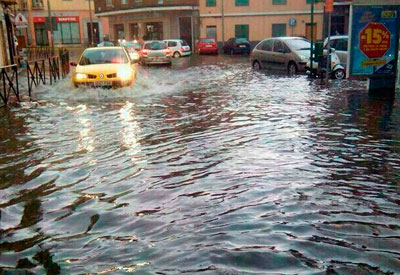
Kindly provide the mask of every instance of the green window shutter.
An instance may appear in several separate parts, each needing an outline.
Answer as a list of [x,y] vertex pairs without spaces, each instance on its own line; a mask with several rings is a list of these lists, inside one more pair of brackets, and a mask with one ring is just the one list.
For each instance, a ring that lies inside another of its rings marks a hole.
[[238,6],[248,6],[249,4],[249,0],[235,0],[235,5]]
[[212,7],[216,6],[216,0],[206,0],[206,6],[208,7]]
[[272,37],[277,37],[286,36],[286,24],[272,24]]
[[235,38],[247,38],[245,39],[249,40],[249,25],[235,25]]
[[272,4],[276,5],[280,5],[287,4],[287,1],[285,0],[272,0]]

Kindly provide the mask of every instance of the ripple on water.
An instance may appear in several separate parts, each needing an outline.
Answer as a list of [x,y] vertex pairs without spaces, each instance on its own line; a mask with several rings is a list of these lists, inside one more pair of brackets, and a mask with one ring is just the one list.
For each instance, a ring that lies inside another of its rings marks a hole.
[[305,76],[288,77],[284,75],[251,71],[246,60],[239,57],[196,57],[176,61],[172,68],[140,68],[135,87],[116,90],[71,90],[69,79],[63,80],[53,87],[42,87],[35,95],[38,101],[0,112],[0,271],[27,269],[35,273],[64,274],[155,274],[199,273],[212,274],[392,274],[400,273],[399,194],[400,163],[399,144],[399,100],[389,101],[375,100],[350,87],[363,88],[364,83],[334,81],[330,87],[322,88],[316,83],[310,83]]

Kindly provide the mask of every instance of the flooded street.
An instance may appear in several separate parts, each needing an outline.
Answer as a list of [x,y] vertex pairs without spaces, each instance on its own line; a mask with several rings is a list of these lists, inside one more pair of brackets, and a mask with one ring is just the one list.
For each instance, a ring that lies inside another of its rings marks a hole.
[[220,55],[175,59],[172,67],[140,67],[135,87],[117,90],[85,89],[71,89],[70,79],[63,80],[54,86],[44,86],[33,92],[38,102],[25,102],[20,108],[0,109],[0,271],[28,270],[36,274],[182,274],[400,274],[400,99],[388,101],[369,98],[365,90],[365,82],[333,81],[329,88],[311,82],[303,75],[295,77],[251,70],[247,57],[228,57]]

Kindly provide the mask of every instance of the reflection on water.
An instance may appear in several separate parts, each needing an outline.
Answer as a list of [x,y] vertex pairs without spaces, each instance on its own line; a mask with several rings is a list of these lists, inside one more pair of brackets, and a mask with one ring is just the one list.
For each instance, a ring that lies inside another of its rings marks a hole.
[[179,273],[236,274],[400,274],[400,192],[400,122],[399,100],[387,101],[369,98],[361,89],[365,83],[335,82],[327,88],[309,82],[305,76],[292,77],[251,71],[246,60],[239,57],[210,57],[181,59],[171,68],[141,68],[136,87],[112,91],[94,90],[70,90],[68,81],[63,81],[51,88],[44,86],[37,96],[38,103],[0,111],[0,271],[28,270],[35,274],[128,274],[175,274]]

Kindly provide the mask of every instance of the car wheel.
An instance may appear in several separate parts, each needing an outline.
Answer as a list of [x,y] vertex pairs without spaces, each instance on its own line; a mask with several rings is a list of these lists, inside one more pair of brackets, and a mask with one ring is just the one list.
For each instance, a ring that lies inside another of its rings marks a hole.
[[252,66],[254,70],[261,70],[262,68],[261,69],[261,65],[258,61],[254,61]]
[[297,66],[294,62],[290,62],[288,65],[288,73],[289,75],[293,75],[297,74],[298,70]]
[[343,69],[336,69],[338,70],[334,71],[334,78],[337,79],[341,80],[345,78],[345,73]]
[[230,55],[234,55],[235,51],[234,53],[234,49],[230,49]]
[[173,55],[174,58],[180,58],[181,56],[181,55],[177,50]]

